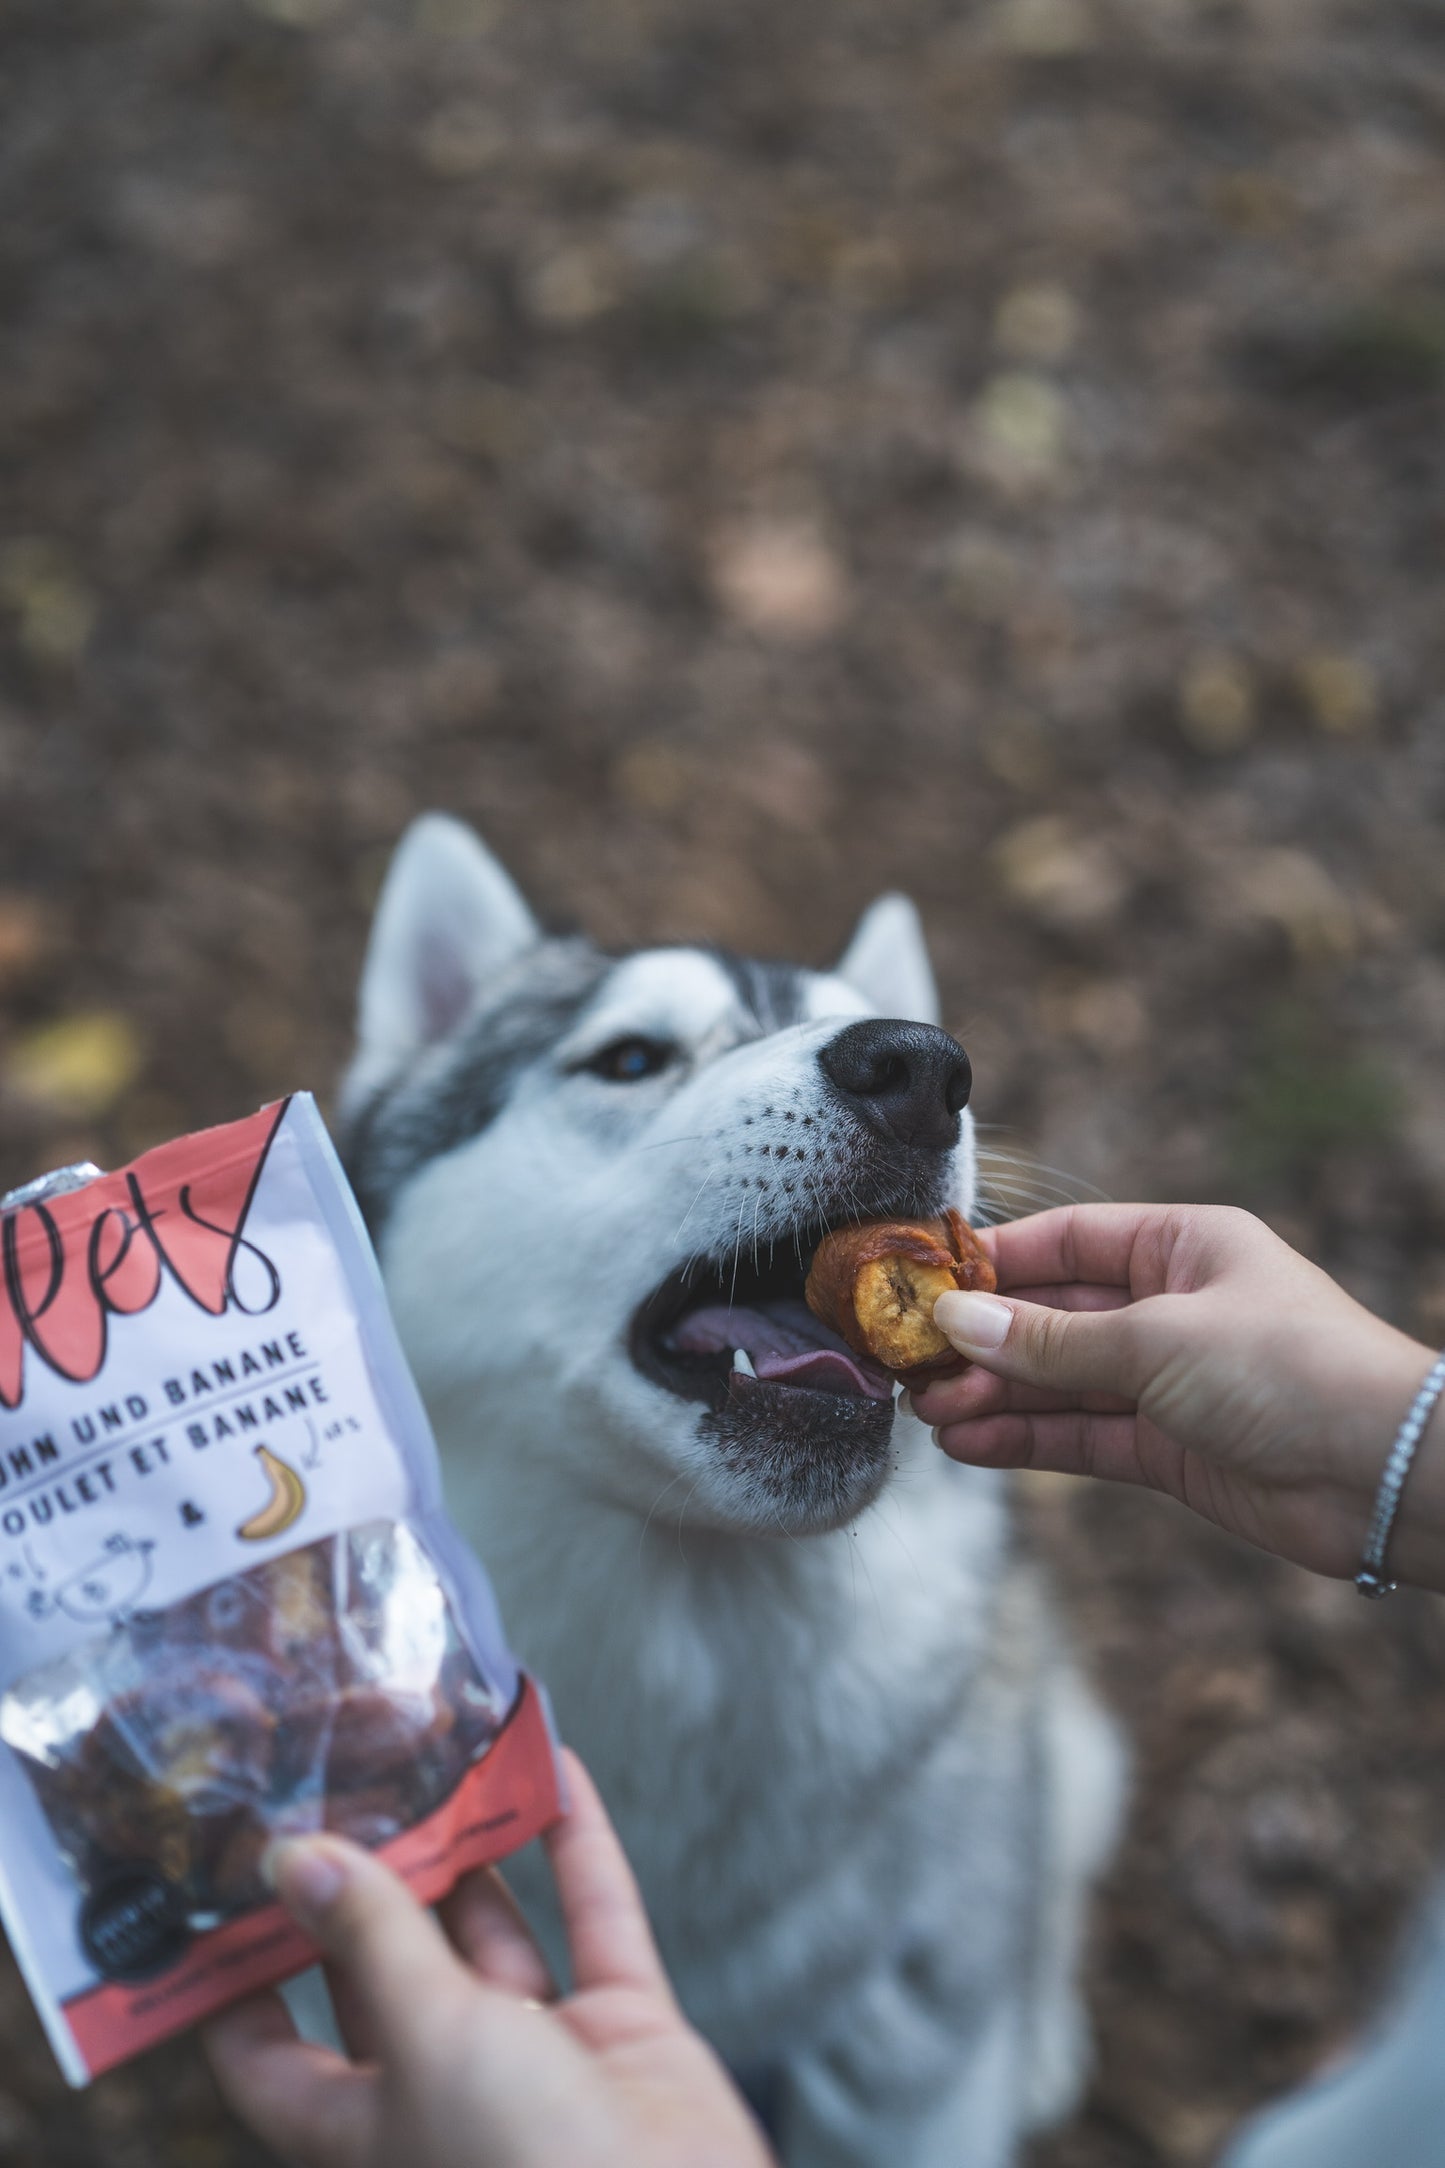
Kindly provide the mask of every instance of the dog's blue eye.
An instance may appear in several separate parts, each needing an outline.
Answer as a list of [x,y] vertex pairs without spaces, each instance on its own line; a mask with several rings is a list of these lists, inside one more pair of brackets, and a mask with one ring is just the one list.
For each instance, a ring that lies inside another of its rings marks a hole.
[[591,1073],[611,1081],[626,1082],[638,1081],[655,1074],[665,1066],[671,1050],[663,1043],[640,1036],[627,1036],[610,1043],[601,1049],[583,1065]]
[[582,1065],[588,1072],[610,1081],[635,1082],[651,1076],[665,1068],[673,1051],[666,1043],[639,1036],[627,1036],[610,1043]]

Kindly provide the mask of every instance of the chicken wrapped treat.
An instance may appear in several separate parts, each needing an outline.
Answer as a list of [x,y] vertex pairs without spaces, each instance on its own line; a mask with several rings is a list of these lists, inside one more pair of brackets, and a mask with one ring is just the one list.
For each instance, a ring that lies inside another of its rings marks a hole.
[[940,1294],[957,1289],[991,1292],[997,1284],[992,1264],[977,1237],[958,1212],[950,1209],[939,1218],[921,1222],[887,1221],[865,1223],[836,1230],[818,1244],[805,1287],[806,1302],[815,1315],[858,1353],[907,1378],[957,1360],[949,1341],[933,1321],[933,1306]]

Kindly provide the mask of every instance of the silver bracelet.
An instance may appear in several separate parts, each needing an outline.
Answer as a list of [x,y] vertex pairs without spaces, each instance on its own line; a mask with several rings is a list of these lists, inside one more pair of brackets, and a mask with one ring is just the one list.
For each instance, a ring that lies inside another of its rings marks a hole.
[[1421,1386],[1397,1434],[1384,1467],[1355,1585],[1363,1596],[1377,1600],[1394,1592],[1398,1583],[1384,1578],[1385,1558],[1402,1491],[1423,1431],[1445,1384],[1445,1354],[1441,1354]]

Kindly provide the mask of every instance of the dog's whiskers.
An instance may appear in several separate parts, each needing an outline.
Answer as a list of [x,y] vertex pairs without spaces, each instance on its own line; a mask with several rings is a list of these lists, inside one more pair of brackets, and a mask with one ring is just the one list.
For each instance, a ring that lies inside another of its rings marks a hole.
[[644,1547],[652,1520],[663,1500],[683,1479],[683,1474],[679,1472],[670,1479],[655,1498],[642,1525],[639,1540],[639,1552]]
[[702,1480],[698,1475],[691,1486],[686,1497],[678,1511],[676,1529],[679,1559],[686,1566],[685,1547],[683,1537],[686,1511]]
[[1070,1201],[1080,1201],[1071,1197],[1063,1185],[1044,1182],[1029,1182],[1021,1176],[1008,1176],[998,1177],[985,1173],[980,1176],[980,1186],[999,1196],[1018,1195],[1032,1198],[1054,1196]]
[[739,1203],[737,1224],[734,1237],[732,1273],[729,1296],[729,1309],[734,1305],[738,1272],[740,1264],[743,1215],[746,1208],[746,1197],[742,1196]]
[[1052,1189],[1052,1184],[1039,1178],[1054,1177],[1059,1186],[1058,1202],[1082,1202],[1087,1195],[1101,1201],[1110,1201],[1108,1192],[1074,1172],[1040,1161],[1030,1153],[1010,1151],[981,1140],[978,1152],[979,1183],[999,1193],[1012,1186],[1023,1188],[1020,1177],[1042,1194]]
[[[857,1565],[861,1565],[870,1596],[873,1602],[880,1634],[886,1638],[887,1630],[882,1607],[870,1568],[858,1542],[855,1528],[851,1527],[848,1532],[852,1539],[851,1550]],[[856,1603],[856,1573],[854,1583]]]
[[796,1531],[789,1528],[783,1519],[778,1504],[774,1500],[769,1502],[771,1511],[781,1533],[791,1542],[797,1542]]
[[689,1220],[698,1203],[711,1182],[715,1179],[716,1169],[709,1169],[705,1174],[686,1211],[672,1239],[673,1243],[679,1243]]
[[1086,1201],[1066,1190],[1049,1185],[1034,1185],[1013,1181],[1000,1182],[982,1178],[979,1185],[979,1196],[986,1202],[1000,1206],[1007,1212],[1042,1210]]
[[[904,1540],[900,1530],[891,1524],[881,1510],[886,1503],[898,1504],[896,1499],[890,1499],[885,1491],[877,1500],[879,1525],[887,1531],[899,1545],[910,1567],[922,1578],[916,1558]],[[898,1474],[895,1470],[895,1481]]]
[[1083,1178],[1039,1161],[1026,1153],[1012,1152],[984,1143],[979,1146],[978,1163],[979,1222],[991,1225],[1035,1211],[1083,1202],[1090,1197],[1107,1201],[1107,1192]]

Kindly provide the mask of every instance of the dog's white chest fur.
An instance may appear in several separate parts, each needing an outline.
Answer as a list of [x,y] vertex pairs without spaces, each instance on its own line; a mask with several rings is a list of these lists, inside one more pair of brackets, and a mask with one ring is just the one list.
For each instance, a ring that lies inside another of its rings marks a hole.
[[800,1995],[820,2014],[843,1945],[852,1966],[881,1955],[902,1924],[880,1907],[870,1872],[897,1878],[886,1858],[866,1873],[864,1854],[932,1840],[908,1804],[927,1765],[948,1763],[964,1797],[988,1772],[965,1771],[957,1720],[987,1662],[988,1624],[996,1602],[1004,1516],[997,1479],[951,1468],[916,1424],[905,1423],[896,1486],[853,1527],[825,1537],[742,1541],[689,1530],[660,1511],[649,1525],[575,1500],[541,1540],[508,1540],[527,1517],[472,1445],[443,1433],[451,1496],[495,1577],[509,1629],[523,1657],[549,1684],[564,1732],[596,1774],[643,1878],[659,1930],[688,2005],[733,2060],[764,2061],[776,2051],[780,2021],[795,2026]]
[[837,975],[806,974],[688,951],[654,951],[614,965],[579,943],[543,942],[500,868],[455,824],[429,821],[408,837],[382,900],[362,994],[362,1044],[347,1092],[352,1170],[376,1225],[396,1317],[438,1430],[452,1512],[492,1572],[512,1639],[551,1691],[562,1731],[588,1762],[622,1831],[686,2006],[736,2066],[772,2071],[781,2150],[790,2168],[1004,2168],[1025,2129],[1072,2098],[1085,2060],[1074,1978],[1084,1888],[1111,1841],[1121,1779],[1114,1737],[1056,1645],[1045,1591],[1013,1549],[1000,1480],[944,1462],[916,1421],[894,1417],[885,1381],[829,1351],[799,1302],[805,1243],[838,1217],[972,1202],[973,1152],[962,1051],[928,1023],[870,1024],[870,1015],[931,1018],[932,985],[910,906],[892,898],[870,912]]

